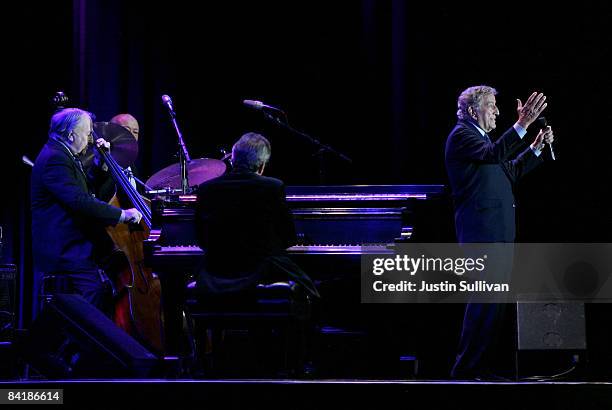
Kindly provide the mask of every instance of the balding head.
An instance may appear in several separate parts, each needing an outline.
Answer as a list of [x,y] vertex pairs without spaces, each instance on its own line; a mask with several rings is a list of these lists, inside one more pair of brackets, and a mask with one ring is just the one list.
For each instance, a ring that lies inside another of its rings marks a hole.
[[117,124],[122,126],[131,132],[135,139],[138,141],[139,135],[139,125],[136,119],[131,115],[126,113],[124,114],[119,114],[113,117],[110,121],[112,123]]

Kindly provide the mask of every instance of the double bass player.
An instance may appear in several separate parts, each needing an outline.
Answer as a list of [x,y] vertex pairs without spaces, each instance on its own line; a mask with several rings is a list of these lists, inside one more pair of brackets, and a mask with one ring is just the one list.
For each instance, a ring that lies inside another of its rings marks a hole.
[[[92,173],[86,173],[79,157],[93,141],[93,126],[91,114],[83,110],[75,108],[67,108],[55,113],[51,119],[48,140],[36,159],[31,176],[31,202],[34,264],[37,272],[42,272],[44,276],[63,279],[63,290],[79,294],[110,317],[113,310],[111,289],[100,266],[99,254],[100,238],[106,238],[104,227],[124,223],[138,223],[143,215],[134,208],[124,210],[99,200],[93,195],[94,185]],[[95,142],[98,147],[104,146],[107,150],[111,145],[101,138]],[[102,166],[100,159],[96,157],[95,164]]]

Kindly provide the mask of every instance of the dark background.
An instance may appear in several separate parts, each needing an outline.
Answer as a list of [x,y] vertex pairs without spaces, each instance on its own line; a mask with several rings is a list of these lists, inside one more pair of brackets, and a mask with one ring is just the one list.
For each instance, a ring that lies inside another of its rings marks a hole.
[[[525,178],[517,188],[520,241],[609,241],[611,222],[608,200],[610,187],[610,57],[612,5],[582,2],[566,6],[521,5],[476,7],[428,2],[381,1],[223,2],[174,2],[155,5],[146,1],[78,1],[33,2],[14,7],[5,17],[4,81],[8,95],[1,165],[4,184],[0,224],[5,228],[4,260],[20,266],[21,324],[29,322],[32,279],[29,230],[29,168],[21,163],[22,154],[34,159],[46,140],[53,93],[63,89],[75,105],[92,111],[103,121],[120,112],[130,112],[138,118],[141,128],[139,168],[146,177],[176,161],[175,136],[160,96],[170,94],[191,156],[221,158],[220,147],[228,148],[245,131],[258,131],[270,138],[274,151],[267,174],[284,180],[288,184],[447,184],[443,158],[445,139],[456,120],[456,98],[469,85],[486,84],[497,88],[500,112],[497,135],[516,121],[516,97],[524,101],[534,89],[546,93],[550,105],[544,113],[555,132],[557,161],[546,164]],[[352,165],[330,156],[325,157],[326,180],[319,178],[313,147],[243,105],[242,99],[258,99],[287,111],[291,124],[352,157]],[[455,337],[457,325],[452,324],[447,333]]]

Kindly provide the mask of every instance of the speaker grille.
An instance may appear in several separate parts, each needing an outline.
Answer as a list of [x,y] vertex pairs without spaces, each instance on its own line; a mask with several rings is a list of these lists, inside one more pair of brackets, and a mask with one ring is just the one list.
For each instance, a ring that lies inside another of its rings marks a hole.
[[581,350],[586,349],[585,316],[584,304],[578,303],[517,303],[518,345],[518,350]]

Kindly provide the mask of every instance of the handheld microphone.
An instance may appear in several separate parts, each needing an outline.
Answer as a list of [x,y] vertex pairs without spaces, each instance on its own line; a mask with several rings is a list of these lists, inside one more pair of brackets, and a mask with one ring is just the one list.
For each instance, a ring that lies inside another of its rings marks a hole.
[[162,100],[163,104],[167,106],[172,116],[176,115],[175,114],[173,107],[172,99],[167,95],[162,95]]
[[[542,127],[540,128],[542,129],[546,129],[548,125],[547,122],[546,118],[542,116],[537,119],[538,126]],[[550,143],[548,144],[550,151],[552,160],[556,160],[556,157],[553,148],[552,143]]]
[[34,166],[34,163],[25,155],[22,156],[22,161],[23,163],[32,167]]
[[279,112],[283,114],[284,114],[284,111],[278,108],[264,104],[263,102],[255,100],[243,100],[243,104],[252,108],[256,110],[269,110]]

